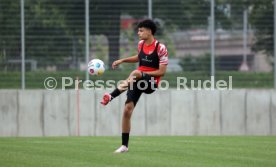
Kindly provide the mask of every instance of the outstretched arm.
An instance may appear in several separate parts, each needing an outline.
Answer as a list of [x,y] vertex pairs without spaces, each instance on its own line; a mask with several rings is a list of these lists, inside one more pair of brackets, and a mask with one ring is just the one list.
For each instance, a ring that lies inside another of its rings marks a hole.
[[135,55],[135,56],[130,57],[117,60],[112,63],[112,68],[114,69],[120,64],[124,62],[127,63],[135,63],[139,61],[138,56],[139,55]]

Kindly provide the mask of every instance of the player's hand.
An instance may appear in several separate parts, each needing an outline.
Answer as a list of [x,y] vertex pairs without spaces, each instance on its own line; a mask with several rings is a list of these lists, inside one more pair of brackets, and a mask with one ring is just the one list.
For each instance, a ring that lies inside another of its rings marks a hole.
[[117,60],[113,62],[112,65],[113,70],[114,69],[118,67],[118,65],[122,63],[122,60]]

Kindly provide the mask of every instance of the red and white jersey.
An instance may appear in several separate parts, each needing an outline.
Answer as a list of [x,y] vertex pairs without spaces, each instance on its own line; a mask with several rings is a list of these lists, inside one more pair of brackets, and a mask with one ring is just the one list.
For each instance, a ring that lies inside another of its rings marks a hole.
[[[168,63],[168,53],[167,49],[165,45],[161,43],[159,43],[157,50],[157,51],[159,58],[159,64],[167,65]],[[159,42],[155,39],[152,44],[148,45],[144,44],[143,49],[144,53],[147,54],[151,54],[155,49],[156,44]],[[140,40],[142,41],[139,41],[138,46],[138,53],[139,53],[141,49],[144,42],[144,40]]]
[[[159,60],[159,65],[167,65],[168,63],[168,53],[167,49],[164,44],[160,43],[158,44],[158,41],[155,39],[150,45],[146,45],[144,42],[144,40],[139,41],[138,46],[138,56],[143,46],[143,54],[148,55],[152,55],[152,54],[154,51],[157,52],[157,53]],[[154,71],[158,69],[147,66],[140,66],[139,64],[138,70],[146,72]],[[157,85],[159,84],[161,77],[154,77],[157,83]],[[156,51],[155,51],[157,43],[158,45],[158,47]],[[156,56],[156,53],[155,54]]]

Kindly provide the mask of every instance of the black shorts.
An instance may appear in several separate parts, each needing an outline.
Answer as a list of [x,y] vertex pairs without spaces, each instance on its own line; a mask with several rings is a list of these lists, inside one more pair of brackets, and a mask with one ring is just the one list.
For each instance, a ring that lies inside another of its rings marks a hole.
[[[142,93],[150,94],[154,92],[157,88],[157,86],[156,81],[152,82],[155,78],[147,74],[143,73],[143,74],[142,78],[133,83],[133,85],[130,85],[127,92],[127,98],[126,103],[131,102],[131,100],[134,104],[134,106],[136,105]],[[153,79],[151,79],[152,77]]]

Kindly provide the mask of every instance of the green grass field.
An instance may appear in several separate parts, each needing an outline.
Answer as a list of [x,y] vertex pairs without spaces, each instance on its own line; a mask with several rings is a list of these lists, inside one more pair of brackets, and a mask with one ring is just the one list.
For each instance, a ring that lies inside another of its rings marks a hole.
[[120,144],[120,137],[48,137],[26,138],[0,138],[0,167],[20,167],[24,166],[29,167],[128,167],[205,167],[276,167],[276,136],[248,137],[170,137],[142,137],[132,136],[130,142],[129,152],[124,154],[114,154],[113,152]]

